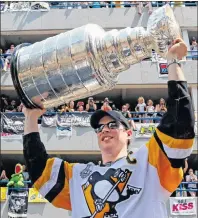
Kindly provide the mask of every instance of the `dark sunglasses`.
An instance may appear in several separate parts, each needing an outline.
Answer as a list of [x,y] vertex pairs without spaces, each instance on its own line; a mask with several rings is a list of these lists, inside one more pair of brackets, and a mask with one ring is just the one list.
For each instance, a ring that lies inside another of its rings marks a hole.
[[95,129],[95,132],[98,133],[102,132],[103,128],[106,126],[110,129],[118,129],[119,128],[121,123],[117,121],[112,121],[106,124],[100,124],[99,123],[98,128]]

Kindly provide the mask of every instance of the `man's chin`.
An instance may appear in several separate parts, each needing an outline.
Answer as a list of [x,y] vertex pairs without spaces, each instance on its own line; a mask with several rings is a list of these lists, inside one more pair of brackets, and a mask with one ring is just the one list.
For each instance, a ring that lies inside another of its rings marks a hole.
[[111,150],[115,147],[113,143],[111,142],[102,142],[100,146],[100,149],[106,151]]

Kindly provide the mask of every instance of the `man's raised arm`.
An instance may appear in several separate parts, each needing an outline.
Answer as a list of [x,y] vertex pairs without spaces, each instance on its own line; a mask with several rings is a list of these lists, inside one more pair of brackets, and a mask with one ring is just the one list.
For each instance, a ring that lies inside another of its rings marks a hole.
[[38,119],[46,110],[35,109],[29,110],[31,109],[22,108],[25,115],[25,121],[23,143],[24,151],[24,157],[26,162],[27,168],[34,186],[40,193],[44,197],[55,206],[58,207],[71,210],[70,196],[69,185],[69,181],[72,175],[73,164],[70,164],[58,158],[50,158],[47,153],[44,145],[41,141],[38,128]]
[[194,113],[191,98],[188,89],[187,83],[179,63],[173,58],[181,59],[185,56],[187,52],[187,48],[184,42],[180,39],[175,41],[173,46],[170,49],[168,55],[168,92],[167,111],[162,118],[153,136],[147,144],[149,152],[149,163],[154,166],[157,170],[161,185],[171,194],[178,186],[182,180],[183,176],[182,166],[185,158],[191,154],[193,146],[194,132]]
[[167,105],[168,111],[163,117],[158,127],[156,132],[163,145],[164,151],[168,157],[173,167],[181,167],[184,159],[191,154],[193,142],[194,135],[194,125],[195,123],[193,107],[191,97],[188,90],[188,86],[184,75],[179,63],[175,59],[180,60],[184,56],[187,51],[186,45],[184,43],[181,39],[175,40],[175,45],[171,46],[167,59],[168,57],[168,98]]

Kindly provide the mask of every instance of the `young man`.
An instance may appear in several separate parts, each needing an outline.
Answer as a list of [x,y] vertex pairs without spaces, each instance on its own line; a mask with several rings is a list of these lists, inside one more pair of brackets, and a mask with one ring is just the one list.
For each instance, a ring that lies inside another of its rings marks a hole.
[[168,103],[168,112],[165,114],[151,139],[135,153],[129,152],[127,155],[127,149],[132,132],[126,119],[119,113],[115,111],[96,111],[91,118],[91,125],[95,130],[102,156],[102,164],[99,166],[91,163],[87,164],[72,164],[57,158],[49,158],[39,136],[38,130],[37,119],[46,111],[37,109],[31,110],[23,108],[25,118],[24,155],[30,175],[34,185],[44,197],[56,207],[72,210],[72,218],[100,218],[109,217],[126,218],[130,217],[137,218],[167,218],[165,202],[171,194],[178,186],[183,178],[182,165],[184,159],[190,155],[192,149],[194,134],[194,115],[191,100],[183,73],[178,62],[174,61],[175,55],[179,59],[186,55],[187,47],[181,39],[177,39],[173,44],[168,53],[169,64],[168,68],[169,72],[168,92],[169,96]]

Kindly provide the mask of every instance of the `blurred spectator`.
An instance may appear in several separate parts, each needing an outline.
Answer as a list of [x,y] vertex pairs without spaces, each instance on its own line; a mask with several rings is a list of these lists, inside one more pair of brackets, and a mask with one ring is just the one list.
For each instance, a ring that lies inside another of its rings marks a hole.
[[2,12],[6,10],[6,6],[5,2],[1,1],[0,4],[0,11]]
[[7,55],[6,60],[5,58],[4,71],[7,71],[10,65],[11,56],[14,50],[15,47],[12,43],[10,46],[10,49],[7,50],[5,54]]
[[126,2],[122,2],[124,3],[124,7],[131,7],[131,4],[134,2],[130,1],[124,1]]
[[67,7],[68,9],[72,9],[73,7],[73,2],[67,2]]
[[115,8],[115,2],[113,1],[107,1],[108,7],[111,8]]
[[2,160],[0,160],[0,187],[5,187],[6,185],[6,181],[7,183],[8,179],[6,175],[6,172],[3,165]]
[[[27,171],[26,165],[22,165],[23,169],[22,176],[23,174],[24,181],[29,181],[30,179],[29,173]],[[24,183],[25,187],[24,185],[24,188],[28,188],[28,183]]]
[[191,46],[190,47],[191,53],[193,57],[192,58],[193,60],[197,60],[198,58],[197,54],[198,56],[198,48],[197,41],[195,37],[192,37]]
[[195,49],[194,48],[194,46],[197,50],[197,41],[195,37],[192,37],[191,44],[191,50]]
[[84,1],[86,2],[80,2],[81,7],[82,9],[87,8],[89,8],[88,2]]
[[8,106],[8,97],[5,95],[1,95],[1,112],[5,112],[6,107]]
[[22,102],[17,108],[17,112],[22,112],[23,106]]
[[[122,111],[121,112],[124,117],[128,119],[130,119],[132,117],[126,105],[123,105],[122,107]],[[134,131],[136,130],[136,126],[133,120],[128,120],[130,127],[131,125]]]
[[[155,108],[155,112],[157,112],[156,117],[160,118],[165,114],[163,113],[167,112],[166,103],[164,99],[162,98],[161,97],[159,104],[157,104]],[[159,122],[159,121],[160,120],[156,121]]]
[[94,101],[93,97],[89,97],[88,99],[88,103],[86,105],[86,111],[89,112],[93,112],[97,110],[97,106]]
[[107,111],[111,111],[112,109],[110,105],[109,104],[109,99],[106,97],[104,100],[103,104],[101,108],[101,110]]
[[125,105],[122,106],[122,111],[121,112],[124,117],[128,119],[129,118],[131,118],[131,115],[129,111],[128,110],[127,106]]
[[100,2],[101,9],[102,8],[108,8],[108,4],[109,5],[107,1],[102,1],[104,2]]
[[3,50],[1,48],[0,51],[0,70],[3,70],[4,68],[4,59],[2,55],[3,54]]
[[[139,112],[138,115],[139,118],[145,118],[146,106],[144,98],[142,96],[138,98],[138,103],[135,108],[135,111],[138,112]],[[145,123],[145,120],[142,120],[143,122],[142,123]],[[141,124],[141,120],[139,121]]]
[[173,1],[173,6],[176,7],[185,7],[185,5],[183,1]]
[[[197,182],[198,180],[197,181],[197,176],[194,174],[193,169],[190,168],[188,172],[190,174],[186,176],[186,182]],[[188,189],[192,189],[192,190],[197,188],[197,184],[188,184]],[[189,191],[190,195],[193,197],[197,196],[196,195],[196,192],[194,191]]]
[[94,1],[93,3],[92,1],[91,8],[100,8],[101,6],[100,7],[100,2],[96,1]]
[[[147,113],[147,117],[151,118],[152,117],[153,117],[155,110],[154,105],[153,107],[153,102],[150,98],[147,102],[147,106],[146,109]],[[153,123],[153,120],[148,120],[149,123]]]
[[16,101],[15,100],[11,100],[11,101],[10,105],[6,106],[5,111],[6,112],[17,112],[17,108]]
[[[184,163],[182,167],[183,171],[183,174],[186,174],[188,167],[188,159],[187,157],[184,161]],[[186,191],[182,191],[182,195],[183,197],[187,197],[187,192]],[[185,189],[185,185],[183,183],[182,185],[182,189]],[[183,176],[182,182],[185,182],[185,178]]]
[[146,2],[140,2],[137,4],[138,12],[141,16],[142,14],[142,9],[144,5],[147,9],[148,7],[148,11],[149,15],[151,15],[153,10],[152,7],[152,3],[148,1],[144,1]]
[[129,103],[124,104],[126,105],[128,111],[130,112],[131,111],[131,107]]
[[60,113],[62,113],[66,112],[66,105],[61,105],[59,110],[58,108],[58,112]]
[[75,111],[74,106],[75,106],[74,101],[69,101],[69,103],[68,103],[66,108],[66,112],[74,112]]
[[81,101],[77,102],[76,108],[78,112],[78,108],[81,106],[83,106],[83,110],[84,108],[84,102]]
[[79,105],[77,109],[78,112],[87,112],[84,110],[84,106],[83,105]]

